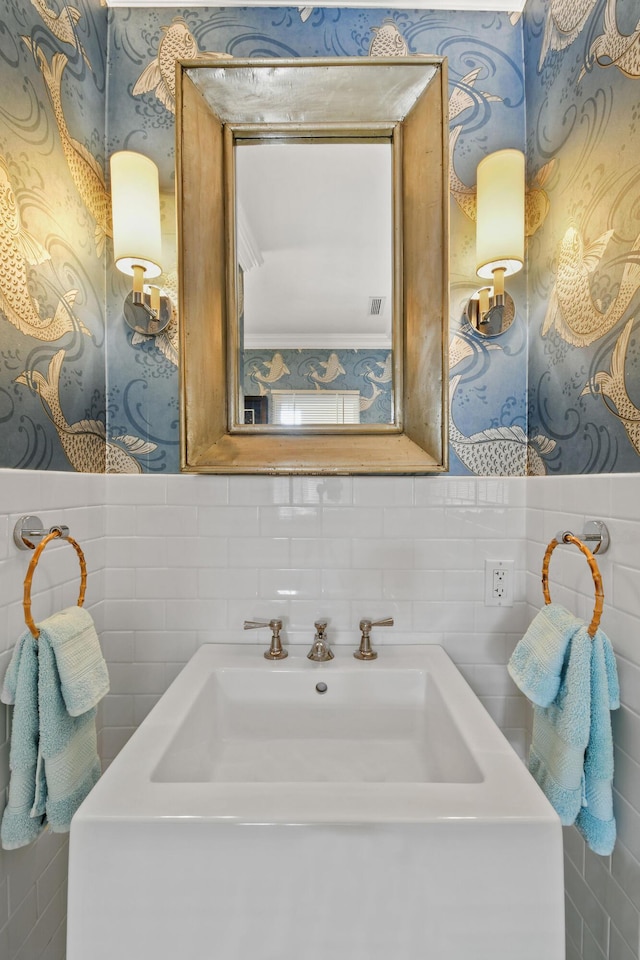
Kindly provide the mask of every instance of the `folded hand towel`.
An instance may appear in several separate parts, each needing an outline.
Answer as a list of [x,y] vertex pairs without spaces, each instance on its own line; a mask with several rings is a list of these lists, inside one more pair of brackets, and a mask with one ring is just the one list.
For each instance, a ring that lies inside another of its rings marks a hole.
[[613,810],[612,788],[614,761],[610,710],[620,707],[616,662],[610,642],[602,630],[597,630],[592,643],[591,666],[591,716],[590,735],[585,754],[585,804],[578,813],[576,826],[594,852],[608,856],[614,848],[616,836],[616,825]]
[[38,704],[38,666],[37,643],[28,629],[17,643],[5,678],[0,698],[5,703],[14,704],[9,760],[10,772],[10,781],[7,804],[4,811],[0,831],[2,846],[6,849],[15,849],[34,841],[45,825],[43,809],[38,813],[34,811],[35,789],[39,733]]
[[[2,845],[8,849],[22,846],[34,840],[47,823],[55,833],[69,831],[71,818],[100,775],[95,722],[95,705],[108,689],[108,676],[91,617],[75,606],[39,624],[40,634],[37,641],[27,629],[18,642],[3,683],[0,700],[14,705],[10,753],[11,776],[8,803],[4,812],[0,834]],[[79,646],[85,640],[90,648],[86,652]]]
[[552,703],[558,693],[561,681],[561,676],[568,644],[573,636],[584,623],[559,604],[551,603],[543,607],[535,617],[525,634],[516,647],[508,664],[508,671],[516,684],[534,704],[544,707]]
[[[619,707],[619,690],[615,658],[610,642],[600,629],[591,639],[586,625],[557,604],[549,604],[541,610],[516,648],[508,667],[510,674],[518,686],[534,704],[533,734],[528,768],[558,813],[564,826],[575,823],[593,851],[603,855],[611,853],[615,842],[616,830],[612,801],[613,751],[610,711]],[[555,690],[550,702],[547,698]]]
[[584,624],[569,641],[561,673],[559,689],[555,699],[548,707],[534,706],[533,734],[528,768],[558,813],[563,825],[573,824],[582,805],[584,758],[585,750],[589,739],[591,694],[590,686],[591,639]]
[[69,830],[71,818],[101,775],[101,768],[98,756],[94,707],[76,718],[69,715],[64,701],[55,653],[43,629],[41,629],[38,645],[39,673],[38,696],[40,722],[39,765],[44,774],[44,784],[37,781],[36,790],[46,796],[46,818],[53,832],[65,832]]
[[54,652],[63,696],[67,711],[71,717],[80,716],[95,706],[109,690],[109,679],[106,665],[101,652],[99,641],[91,615],[81,607],[73,606],[56,613],[38,625],[42,636],[49,642]]

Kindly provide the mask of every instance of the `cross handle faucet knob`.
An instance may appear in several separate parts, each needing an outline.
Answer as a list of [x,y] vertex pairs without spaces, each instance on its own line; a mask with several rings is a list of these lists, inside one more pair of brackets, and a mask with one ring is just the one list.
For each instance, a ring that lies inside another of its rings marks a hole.
[[288,652],[282,648],[280,634],[283,624],[281,619],[274,619],[268,621],[264,620],[250,620],[244,621],[244,629],[254,629],[262,627],[269,627],[272,632],[271,642],[269,650],[264,652],[265,659],[272,660],[280,660],[288,657]]
[[353,654],[356,659],[363,660],[373,660],[377,658],[377,653],[371,647],[370,637],[371,629],[375,626],[393,626],[394,622],[393,618],[389,617],[374,621],[369,618],[360,619],[359,628],[361,632],[361,637],[359,649]]

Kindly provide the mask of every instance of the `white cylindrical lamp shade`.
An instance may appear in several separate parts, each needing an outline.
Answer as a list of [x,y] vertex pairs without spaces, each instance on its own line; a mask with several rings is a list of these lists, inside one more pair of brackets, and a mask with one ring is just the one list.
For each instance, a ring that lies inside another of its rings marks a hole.
[[525,160],[523,152],[513,149],[505,149],[489,155],[480,162],[477,169],[476,267],[479,278],[491,279],[496,268],[503,270],[506,276],[516,273],[522,268],[524,262]]
[[119,151],[110,157],[114,260],[119,270],[128,275],[134,275],[134,267],[143,267],[146,279],[161,275],[161,235],[158,170],[154,162],[144,155],[130,151]]

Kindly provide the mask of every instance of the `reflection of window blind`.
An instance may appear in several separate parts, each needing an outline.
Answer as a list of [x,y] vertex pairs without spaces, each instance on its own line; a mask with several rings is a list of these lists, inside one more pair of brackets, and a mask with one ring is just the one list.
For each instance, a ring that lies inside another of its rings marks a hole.
[[321,391],[271,390],[271,423],[279,424],[360,423],[360,391]]

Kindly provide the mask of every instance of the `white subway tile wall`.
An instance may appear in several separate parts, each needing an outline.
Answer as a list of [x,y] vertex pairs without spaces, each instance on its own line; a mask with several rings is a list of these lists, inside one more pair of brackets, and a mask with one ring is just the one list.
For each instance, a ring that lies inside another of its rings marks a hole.
[[[640,677],[638,593],[640,510],[632,500],[638,477],[530,478],[320,478],[101,476],[0,470],[0,672],[5,669],[13,645],[22,630],[22,583],[29,556],[13,547],[12,526],[20,513],[35,512],[48,524],[67,522],[87,553],[90,575],[87,603],[98,624],[111,676],[111,692],[102,706],[100,742],[105,764],[117,753],[201,642],[268,643],[267,630],[244,632],[243,619],[284,617],[286,643],[311,644],[314,619],[328,617],[330,639],[344,656],[357,644],[359,618],[393,616],[396,626],[374,632],[375,645],[426,642],[443,644],[512,744],[524,755],[529,710],[504,669],[512,650],[541,601],[539,568],[546,541],[556,532],[591,516],[608,521],[614,544],[602,565],[606,596],[604,626],[614,642],[619,659],[625,705],[616,720],[620,841],[612,858],[593,864],[574,831],[567,831],[569,960],[582,957],[638,958],[638,909],[640,905],[640,824],[638,778],[640,767]],[[46,835],[26,851],[0,852],[0,955],[12,960],[64,957],[66,843]],[[39,618],[76,599],[77,565],[74,552],[56,543],[56,563],[40,564],[34,582],[34,612]],[[588,617],[592,601],[588,568],[581,557],[559,549],[552,560],[552,596]],[[484,560],[514,560],[514,605],[502,608],[484,606]],[[6,707],[0,711],[0,796],[8,780]]]

